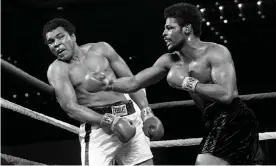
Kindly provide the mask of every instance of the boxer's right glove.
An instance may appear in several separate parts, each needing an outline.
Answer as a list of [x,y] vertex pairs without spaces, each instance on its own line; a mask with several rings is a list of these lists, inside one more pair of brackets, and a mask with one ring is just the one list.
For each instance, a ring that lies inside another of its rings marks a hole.
[[195,92],[196,85],[199,83],[199,80],[195,79],[197,78],[190,77],[188,73],[186,68],[184,66],[178,65],[176,65],[171,68],[169,74],[168,72],[168,76],[167,80],[169,85],[175,88],[179,89],[183,89],[183,90]]
[[194,92],[195,90],[195,88],[197,84],[199,81],[196,79],[192,77],[185,77],[182,83],[182,88],[185,90]]
[[159,140],[163,137],[164,133],[164,128],[162,123],[153,113],[150,107],[147,107],[141,110],[141,117],[143,121],[143,130],[146,136],[150,138],[150,140],[157,141],[155,140]]
[[102,127],[106,127],[110,128],[113,133],[118,137],[121,142],[125,143],[129,141],[130,139],[134,137],[136,133],[136,129],[134,125],[133,125],[131,121],[125,118],[113,115],[114,114],[106,113],[103,117],[100,123],[101,128]]

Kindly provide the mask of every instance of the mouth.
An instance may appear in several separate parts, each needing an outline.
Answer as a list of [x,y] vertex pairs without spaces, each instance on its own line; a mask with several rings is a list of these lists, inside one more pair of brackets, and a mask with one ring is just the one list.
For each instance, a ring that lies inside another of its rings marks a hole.
[[67,50],[64,49],[61,49],[57,50],[57,52],[58,56],[59,55],[63,53],[63,52]]
[[164,42],[165,41],[167,47],[171,45],[171,40],[167,38],[164,38]]

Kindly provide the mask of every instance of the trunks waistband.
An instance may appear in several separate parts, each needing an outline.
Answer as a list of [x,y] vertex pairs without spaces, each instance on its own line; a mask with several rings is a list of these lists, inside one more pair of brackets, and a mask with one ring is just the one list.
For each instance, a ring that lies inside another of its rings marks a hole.
[[135,113],[135,109],[131,100],[128,100],[124,101],[119,101],[114,103],[101,106],[97,106],[89,107],[91,109],[96,112],[100,114],[103,114],[108,113],[120,116],[125,116],[130,115],[134,113]]
[[214,103],[210,105],[204,110],[204,114],[202,115],[206,116],[210,116],[219,114],[225,111],[232,110],[234,110],[238,108],[245,108],[247,107],[245,103],[238,97],[237,97],[233,99],[231,103],[228,104]]

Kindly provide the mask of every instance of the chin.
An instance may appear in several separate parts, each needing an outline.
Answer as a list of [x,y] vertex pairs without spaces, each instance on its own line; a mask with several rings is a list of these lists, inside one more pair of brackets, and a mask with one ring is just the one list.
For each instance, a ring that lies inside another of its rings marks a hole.
[[64,56],[60,58],[57,58],[62,61],[68,61],[68,57],[66,56]]
[[182,46],[183,48],[184,43],[183,42],[179,42],[179,43],[172,45],[168,46],[168,50],[169,52],[173,52],[181,50]]
[[62,60],[67,61],[68,61],[73,57],[71,55],[67,54],[63,56]]
[[168,46],[168,52],[171,52],[169,53],[176,51],[176,48],[172,46]]

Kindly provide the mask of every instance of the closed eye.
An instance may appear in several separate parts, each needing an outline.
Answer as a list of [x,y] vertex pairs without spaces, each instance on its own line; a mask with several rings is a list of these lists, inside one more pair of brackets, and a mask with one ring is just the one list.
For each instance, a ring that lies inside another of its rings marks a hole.
[[65,36],[63,34],[59,34],[57,37],[59,39],[61,39]]

